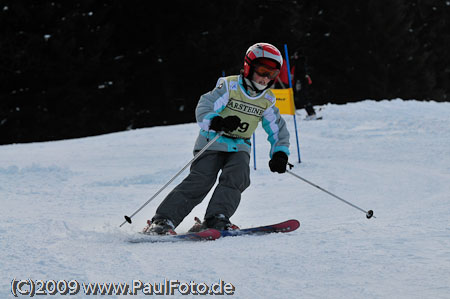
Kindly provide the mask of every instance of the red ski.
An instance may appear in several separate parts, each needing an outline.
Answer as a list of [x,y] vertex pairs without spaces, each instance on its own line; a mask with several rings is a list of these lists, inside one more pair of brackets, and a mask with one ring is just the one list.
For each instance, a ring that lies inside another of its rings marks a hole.
[[300,221],[293,219],[276,224],[243,229],[231,230],[226,230],[220,231],[221,237],[235,236],[248,235],[260,235],[274,233],[283,233],[290,232],[294,231],[300,227]]
[[270,225],[242,229],[230,230],[225,230],[221,231],[213,229],[207,229],[199,232],[170,235],[153,235],[144,233],[140,233],[139,237],[130,239],[129,242],[134,243],[151,242],[149,243],[164,242],[195,241],[204,241],[215,240],[221,237],[249,235],[261,235],[273,233],[285,233],[297,230],[300,226],[300,221],[293,219],[279,223]]

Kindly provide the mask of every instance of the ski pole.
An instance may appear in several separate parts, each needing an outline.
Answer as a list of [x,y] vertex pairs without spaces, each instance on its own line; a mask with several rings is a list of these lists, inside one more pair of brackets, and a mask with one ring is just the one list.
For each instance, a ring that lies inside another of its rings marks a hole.
[[188,163],[173,177],[159,190],[149,199],[138,209],[132,214],[130,216],[124,215],[125,221],[118,227],[122,227],[127,222],[131,224],[132,223],[131,218],[133,217],[139,212],[149,203],[155,198],[171,183],[189,166],[205,151],[219,138],[223,135],[223,132],[220,132],[211,140],[194,156],[192,160]]
[[351,206],[365,213],[368,220],[369,219],[373,217],[375,218],[377,217],[373,216],[373,210],[366,211],[359,207],[334,194],[313,183],[288,170],[286,170],[286,172],[311,185],[328,194]]

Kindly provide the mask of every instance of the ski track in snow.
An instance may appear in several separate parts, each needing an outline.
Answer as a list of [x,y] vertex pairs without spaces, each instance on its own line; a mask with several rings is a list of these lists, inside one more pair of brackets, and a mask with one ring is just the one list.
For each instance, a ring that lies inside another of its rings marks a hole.
[[[222,280],[233,284],[237,290],[232,298],[450,298],[450,103],[393,100],[380,102],[366,101],[341,105],[325,105],[320,113],[325,119],[317,121],[304,121],[298,117],[302,164],[295,163],[293,172],[367,210],[373,208],[376,219],[367,220],[364,214],[288,174],[272,174],[267,167],[269,146],[264,131],[259,127],[256,133],[257,170],[251,170],[252,185],[244,192],[241,204],[232,221],[242,227],[270,224],[293,218],[301,220],[301,227],[293,233],[261,236],[230,237],[209,242],[146,243],[132,244],[128,242],[144,226],[166,194],[184,177],[184,173],[133,219],[133,224],[119,228],[125,214],[130,215],[157,191],[192,158],[192,148],[198,131],[197,124],[190,124],[143,129],[72,140],[0,146],[0,270],[0,298],[11,297],[11,279],[74,280],[81,282],[126,282],[131,284],[132,280],[161,284],[165,279],[211,284]],[[203,217],[208,197],[176,228],[180,232],[186,231],[193,223],[193,216]],[[293,117],[285,115],[291,134],[291,162],[297,162]],[[171,297],[190,298],[179,294]],[[77,297],[89,297],[80,292]]]

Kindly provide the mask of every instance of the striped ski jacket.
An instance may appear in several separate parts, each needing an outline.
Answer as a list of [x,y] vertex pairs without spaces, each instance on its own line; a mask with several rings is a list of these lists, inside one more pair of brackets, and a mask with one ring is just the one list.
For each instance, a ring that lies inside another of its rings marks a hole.
[[200,127],[200,132],[195,144],[194,151],[200,151],[210,140],[216,136],[217,132],[209,129],[211,120],[216,116],[226,117],[232,115],[238,116],[241,120],[239,127],[235,131],[226,133],[207,149],[212,150],[231,152],[244,151],[251,153],[251,143],[250,138],[260,122],[268,136],[267,140],[271,143],[270,157],[276,152],[281,151],[289,155],[289,134],[284,120],[281,116],[278,109],[275,105],[276,98],[269,88],[260,94],[254,97],[248,95],[243,85],[243,79],[241,75],[225,77],[219,78],[215,88],[211,91],[201,96],[196,109],[196,120]]

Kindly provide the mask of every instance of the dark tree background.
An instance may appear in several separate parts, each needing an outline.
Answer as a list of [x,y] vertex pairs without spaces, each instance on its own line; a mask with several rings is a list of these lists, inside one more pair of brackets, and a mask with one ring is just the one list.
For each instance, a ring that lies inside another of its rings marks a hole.
[[261,41],[272,43],[283,50],[284,44],[288,45],[291,54],[295,51],[306,57],[307,67],[314,81],[311,97],[313,104],[340,103],[370,99],[378,100],[396,98],[443,101],[449,101],[450,59],[450,0],[280,1],[231,0],[227,1],[164,1],[157,4],[153,1],[86,0],[64,1],[0,0],[0,144],[61,139],[86,136],[143,127],[190,122],[194,122],[194,110],[200,95],[212,89],[221,73],[237,74],[242,66],[245,50],[254,43]]

